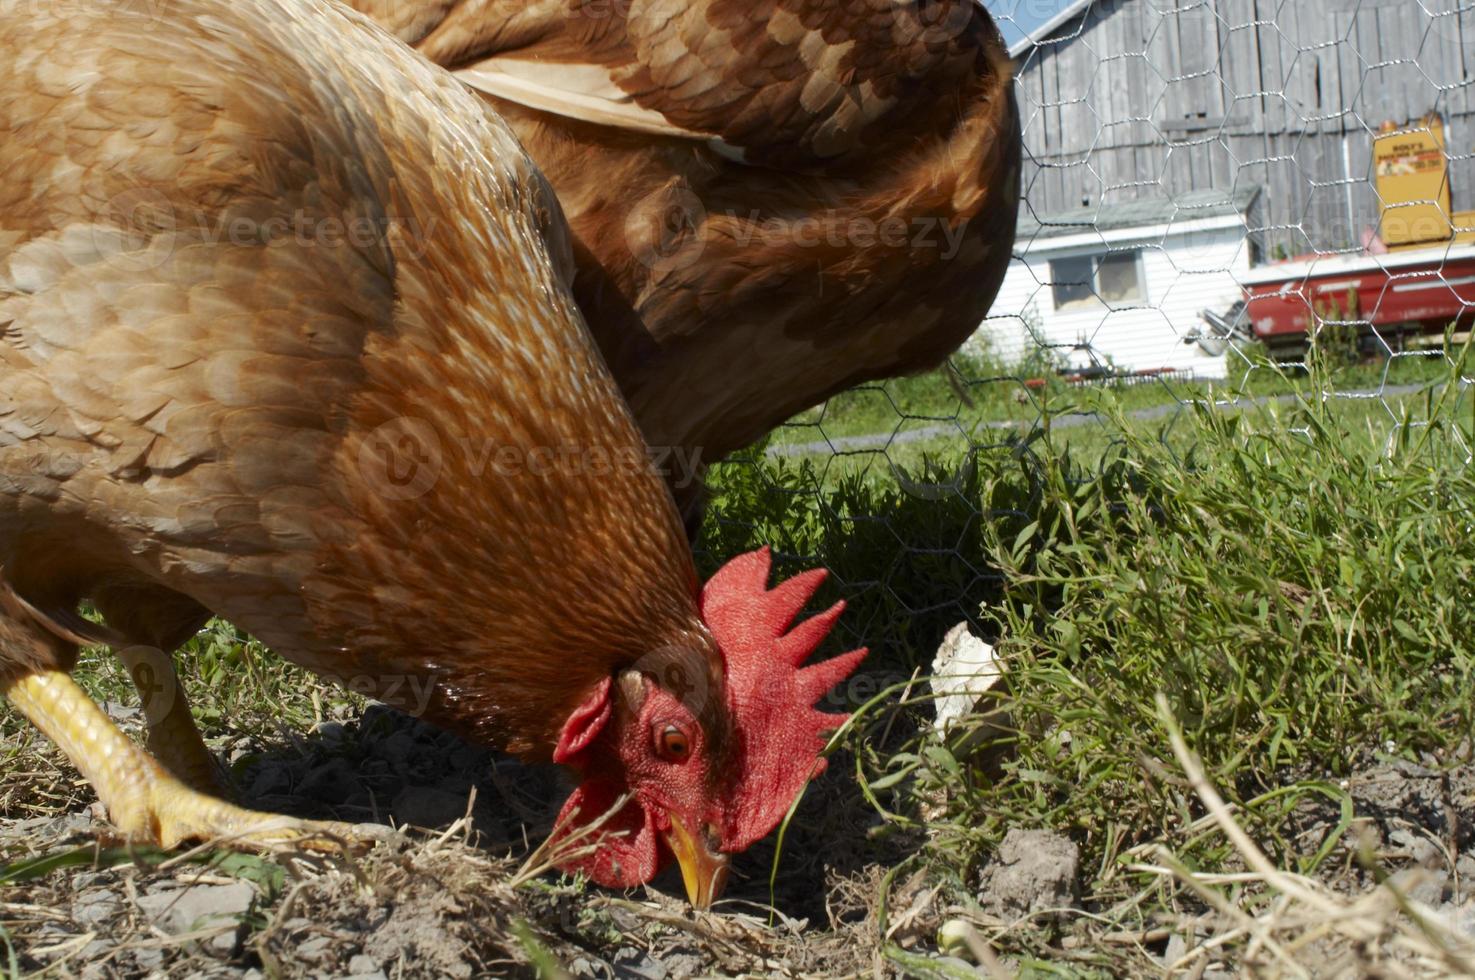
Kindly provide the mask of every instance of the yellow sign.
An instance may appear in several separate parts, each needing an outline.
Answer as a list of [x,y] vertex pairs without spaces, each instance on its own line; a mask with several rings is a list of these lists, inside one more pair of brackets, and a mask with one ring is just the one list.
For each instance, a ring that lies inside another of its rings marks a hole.
[[1375,181],[1382,208],[1380,238],[1389,246],[1421,244],[1450,240],[1454,233],[1443,122],[1436,118],[1429,118],[1419,124],[1417,129],[1383,134],[1377,137],[1374,146]]

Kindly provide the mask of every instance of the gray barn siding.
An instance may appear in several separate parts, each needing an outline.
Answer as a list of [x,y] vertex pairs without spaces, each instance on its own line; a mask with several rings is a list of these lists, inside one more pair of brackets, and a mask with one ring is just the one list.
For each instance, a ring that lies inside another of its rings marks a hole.
[[[1018,85],[1025,128],[1027,201],[1037,215],[1082,205],[1253,183],[1265,186],[1259,247],[1291,253],[1356,247],[1363,227],[1376,224],[1379,205],[1370,181],[1372,137],[1384,120],[1411,121],[1434,109],[1447,119],[1454,208],[1475,210],[1475,6],[1461,0],[1100,0],[1021,57]],[[1351,156],[1350,181],[1344,172],[1344,139]]]

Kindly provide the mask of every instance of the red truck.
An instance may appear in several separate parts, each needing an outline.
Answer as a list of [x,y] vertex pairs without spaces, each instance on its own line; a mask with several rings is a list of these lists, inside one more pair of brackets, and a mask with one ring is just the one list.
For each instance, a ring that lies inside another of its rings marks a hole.
[[1245,297],[1225,312],[1203,311],[1208,329],[1189,340],[1222,346],[1231,337],[1262,341],[1277,359],[1300,358],[1310,338],[1330,324],[1359,338],[1364,352],[1398,351],[1419,338],[1442,334],[1447,328],[1468,329],[1475,320],[1475,212],[1452,210],[1444,123],[1432,115],[1405,128],[1386,123],[1374,141],[1374,185],[1381,205],[1377,232],[1365,232],[1369,247],[1357,254],[1310,255],[1258,267],[1239,277]]

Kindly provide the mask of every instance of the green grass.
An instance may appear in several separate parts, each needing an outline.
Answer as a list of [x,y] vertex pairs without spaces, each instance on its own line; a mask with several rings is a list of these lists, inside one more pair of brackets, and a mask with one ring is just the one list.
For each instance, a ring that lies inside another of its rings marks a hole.
[[[1184,406],[1196,401],[1236,398],[1251,400],[1289,396],[1304,388],[1308,379],[1302,369],[1276,370],[1255,346],[1229,356],[1229,376],[1221,382],[1122,377],[1106,383],[1070,383],[1040,364],[1002,365],[985,356],[960,352],[938,371],[859,386],[793,418],[771,438],[774,446],[805,445],[860,436],[880,436],[943,427],[948,433],[932,442],[940,446],[966,437],[984,443],[998,439],[997,433],[1034,425],[1044,415],[1065,416],[1075,412],[1095,412],[1103,393],[1111,393],[1114,404],[1128,414],[1163,406]],[[1446,373],[1450,364],[1441,351],[1402,354],[1385,361],[1341,363],[1318,370],[1318,383],[1339,392],[1376,391],[1386,387],[1425,383]]]
[[1288,815],[1309,801],[1343,798],[1336,782],[1358,761],[1377,756],[1468,763],[1475,731],[1475,473],[1469,463],[1475,400],[1460,385],[1464,352],[1417,362],[1425,386],[1415,394],[1367,400],[1322,399],[1322,390],[1351,390],[1346,377],[1277,375],[1265,387],[1289,397],[1227,409],[1189,403],[1168,422],[1132,418],[1140,403],[1132,394],[1074,392],[1102,416],[1089,437],[1039,424],[1006,445],[931,456],[913,466],[834,469],[826,459],[772,459],[757,453],[719,468],[705,546],[715,556],[770,542],[793,569],[819,561],[836,571],[832,593],[850,600],[842,643],[866,642],[874,652],[867,668],[894,682],[925,672],[943,631],[964,617],[996,646],[1008,669],[1009,732],[1004,751],[980,752],[968,726],[943,741],[926,727],[925,689],[875,704],[845,743],[888,828],[927,831],[926,863],[964,875],[1014,826],[1064,829],[1082,845],[1096,901],[1125,897],[1143,885],[1125,854],[1144,841],[1168,841],[1195,866],[1223,867],[1231,852],[1217,835],[1187,830],[1201,814],[1178,780],[1155,699],[1161,693],[1215,782],[1277,859],[1301,871],[1323,860],[1334,839],[1308,849],[1285,836]]
[[[959,354],[941,371],[859,387],[796,417],[771,435],[764,447],[770,454],[811,459],[820,486],[827,489],[842,475],[861,474],[870,479],[896,480],[902,472],[926,469],[935,459],[954,466],[964,450],[985,454],[1005,449],[1049,426],[1057,447],[1069,447],[1078,461],[1096,460],[1122,441],[1115,429],[1102,423],[1106,412],[1119,410],[1133,428],[1185,450],[1195,438],[1187,419],[1198,402],[1222,403],[1238,408],[1330,395],[1349,425],[1360,422],[1386,434],[1418,388],[1448,375],[1452,363],[1443,351],[1401,354],[1387,361],[1313,365],[1314,375],[1301,367],[1277,368],[1251,347],[1231,357],[1230,377],[1222,382],[1124,379],[1103,383],[1069,383],[1028,366],[1006,369],[981,358]],[[1029,378],[1044,382],[1035,387],[1023,384]]]
[[[344,708],[363,706],[364,699],[327,682],[273,654],[259,642],[223,620],[213,620],[175,653],[176,666],[191,702],[192,712],[202,728],[216,733],[233,730],[249,732],[303,730]],[[120,660],[104,649],[84,650],[76,676],[84,688],[96,699],[136,704],[137,695]]]

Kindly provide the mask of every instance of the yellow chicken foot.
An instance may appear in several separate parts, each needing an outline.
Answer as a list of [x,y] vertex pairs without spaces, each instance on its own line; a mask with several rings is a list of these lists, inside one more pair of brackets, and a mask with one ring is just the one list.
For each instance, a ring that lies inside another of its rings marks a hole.
[[53,669],[8,676],[0,684],[8,701],[57,744],[95,789],[114,823],[125,837],[170,848],[188,839],[225,839],[240,846],[265,849],[292,843],[317,851],[338,852],[387,833],[386,828],[301,820],[242,808],[188,787],[118,729],[67,674]]
[[172,656],[156,647],[144,645],[132,645],[117,650],[138,692],[147,724],[147,748],[168,771],[193,790],[213,796],[226,796],[229,791],[218,764],[206,746],[191,714],[188,701],[175,669]]

